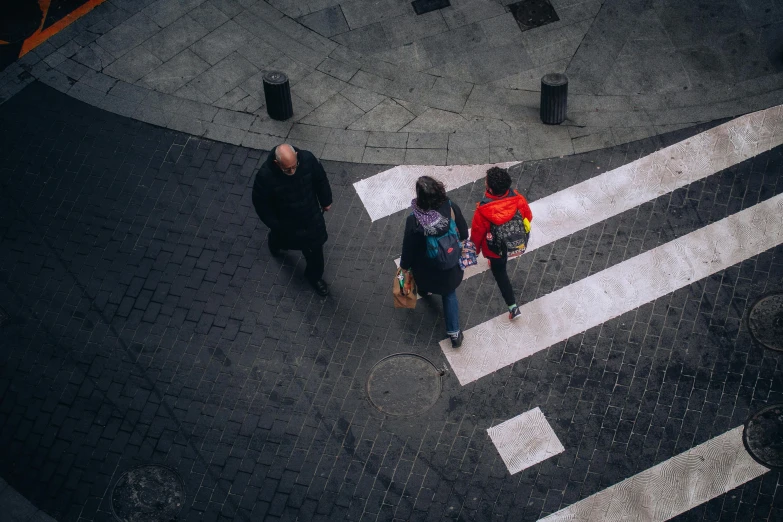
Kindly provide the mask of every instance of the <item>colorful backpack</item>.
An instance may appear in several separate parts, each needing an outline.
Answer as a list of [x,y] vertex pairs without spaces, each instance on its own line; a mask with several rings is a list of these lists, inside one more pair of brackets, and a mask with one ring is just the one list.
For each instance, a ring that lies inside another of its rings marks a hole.
[[[525,223],[526,220],[517,209],[513,217],[508,221],[499,225],[490,222],[490,227],[486,237],[488,250],[499,256],[510,258],[516,257],[524,253],[527,247],[530,233],[530,225]],[[519,193],[515,191],[509,191],[509,197],[513,197]],[[482,200],[481,204],[487,203],[491,200]]]

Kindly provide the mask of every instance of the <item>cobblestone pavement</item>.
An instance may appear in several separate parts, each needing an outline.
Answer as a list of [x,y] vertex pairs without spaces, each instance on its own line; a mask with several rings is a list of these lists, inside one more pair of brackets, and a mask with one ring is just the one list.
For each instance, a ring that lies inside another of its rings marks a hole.
[[[111,520],[110,490],[124,471],[141,464],[165,464],[180,473],[187,493],[180,520],[537,520],[742,424],[757,409],[783,400],[783,358],[753,343],[745,322],[748,306],[764,293],[783,290],[783,246],[778,246],[462,387],[447,370],[439,400],[424,416],[388,418],[368,404],[364,387],[368,372],[382,357],[399,352],[415,352],[448,369],[437,342],[444,338],[440,305],[424,298],[416,310],[393,310],[388,286],[401,243],[404,211],[371,223],[351,183],[377,172],[378,167],[324,161],[336,198],[328,217],[327,278],[333,295],[319,299],[301,279],[302,259],[290,253],[282,263],[268,255],[265,230],[252,210],[249,188],[263,153],[159,128],[94,108],[35,82],[0,107],[0,307],[10,316],[0,328],[0,473],[8,484],[58,521]],[[527,302],[783,192],[783,151],[780,147],[543,247],[516,262],[511,277],[517,291]],[[703,126],[561,159],[526,162],[512,170],[515,183],[534,201],[704,130]],[[485,430],[540,406],[566,451],[511,476]],[[780,472],[772,471],[681,515],[674,520],[774,521],[783,519],[783,486]],[[465,280],[458,293],[465,329],[503,313],[504,306],[490,273]],[[479,181],[449,193],[468,213],[484,188]]]
[[[374,164],[470,164],[547,158],[605,148],[697,124],[766,108],[783,102],[783,1],[722,0],[698,3],[667,0],[551,0],[558,21],[522,31],[509,6],[514,0],[453,0],[450,6],[417,16],[409,0],[107,0],[0,73],[0,103],[35,78],[88,104],[153,124],[223,142],[268,150],[284,137],[325,159]],[[542,126],[538,114],[541,76],[550,72],[566,72],[570,80],[569,117],[563,126]],[[262,85],[263,72],[282,69],[291,80],[295,117],[279,123],[267,117]]]

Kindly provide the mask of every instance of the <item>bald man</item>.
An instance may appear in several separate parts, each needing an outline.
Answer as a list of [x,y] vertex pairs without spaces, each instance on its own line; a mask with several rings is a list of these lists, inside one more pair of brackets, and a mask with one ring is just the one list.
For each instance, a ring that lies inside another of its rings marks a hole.
[[261,221],[270,229],[268,235],[268,246],[272,255],[279,258],[286,250],[301,250],[306,261],[305,277],[319,295],[326,296],[330,292],[327,283],[323,280],[324,264],[323,246],[328,237],[323,214],[330,209],[332,202],[331,188],[325,172],[321,164],[313,154],[284,143],[275,147],[259,169],[254,181],[252,196],[253,205]]

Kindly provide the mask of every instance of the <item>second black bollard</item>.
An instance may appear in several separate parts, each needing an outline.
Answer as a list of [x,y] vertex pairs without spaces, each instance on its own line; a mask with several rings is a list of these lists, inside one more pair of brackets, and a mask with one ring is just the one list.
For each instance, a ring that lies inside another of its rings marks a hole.
[[544,76],[541,81],[540,116],[543,123],[556,125],[561,123],[566,119],[567,111],[567,103],[568,79],[565,74],[556,73],[552,73]]

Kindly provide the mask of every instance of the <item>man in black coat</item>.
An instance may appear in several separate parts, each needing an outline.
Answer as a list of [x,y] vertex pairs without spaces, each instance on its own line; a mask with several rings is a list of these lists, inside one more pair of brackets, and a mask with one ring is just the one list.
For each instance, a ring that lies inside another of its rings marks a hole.
[[305,277],[319,295],[326,296],[329,292],[328,286],[322,278],[324,269],[323,245],[328,237],[323,212],[328,211],[333,203],[330,185],[322,165],[311,152],[299,149],[287,144],[282,144],[274,148],[257,173],[253,184],[252,201],[259,218],[269,228],[268,245],[273,256],[281,256],[284,250],[301,250],[306,261]]

